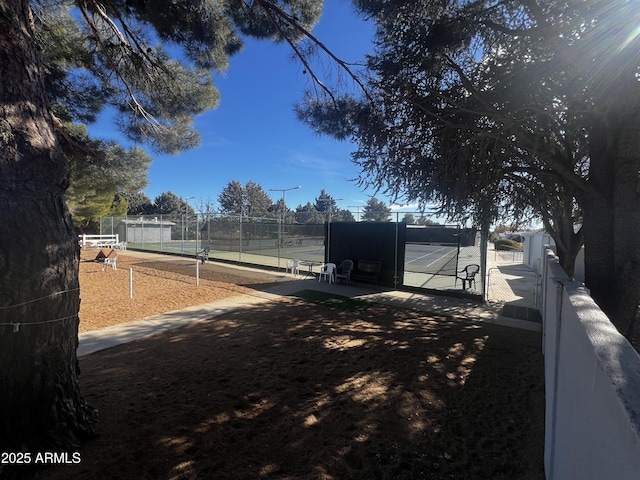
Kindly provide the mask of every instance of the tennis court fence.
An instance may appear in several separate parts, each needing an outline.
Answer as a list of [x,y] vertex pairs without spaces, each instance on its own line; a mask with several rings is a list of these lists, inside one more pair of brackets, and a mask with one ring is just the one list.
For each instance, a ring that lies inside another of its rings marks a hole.
[[[338,222],[317,224],[280,223],[277,218],[253,217],[219,214],[211,214],[204,218],[197,215],[175,214],[167,215],[103,217],[100,222],[100,235],[117,235],[121,242],[125,242],[128,249],[150,251],[194,257],[205,248],[209,248],[209,259],[284,269],[288,259],[319,263],[332,262],[338,264],[344,259],[359,260],[374,260],[382,263],[379,285],[434,290],[445,290],[473,296],[484,296],[485,288],[483,263],[486,259],[481,252],[486,251],[486,241],[472,229],[463,229],[456,225],[416,225],[403,222],[398,214],[392,222]],[[463,281],[461,271],[468,265],[478,265],[481,269],[472,279]]]

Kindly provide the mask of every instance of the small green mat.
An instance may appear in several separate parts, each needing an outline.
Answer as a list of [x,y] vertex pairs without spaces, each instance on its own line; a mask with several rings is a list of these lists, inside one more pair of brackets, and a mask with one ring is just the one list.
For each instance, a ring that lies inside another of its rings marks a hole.
[[312,290],[301,290],[291,295],[291,297],[297,298],[324,306],[356,311],[360,311],[364,310],[370,306],[369,302],[348,297],[320,291]]

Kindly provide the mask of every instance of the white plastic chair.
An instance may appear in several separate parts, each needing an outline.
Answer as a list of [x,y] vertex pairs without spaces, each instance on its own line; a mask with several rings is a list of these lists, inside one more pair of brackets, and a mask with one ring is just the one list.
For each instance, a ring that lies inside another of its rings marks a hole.
[[321,269],[318,279],[320,282],[323,278],[326,279],[330,284],[335,281],[334,274],[335,276],[336,265],[333,263],[326,263]]
[[102,271],[103,271],[107,270],[110,265],[114,269],[112,270],[117,270],[117,261],[118,257],[117,255],[112,258],[107,257],[104,259],[104,263]]
[[294,260],[288,259],[290,260],[287,260],[285,273],[289,272],[290,271],[292,275],[298,276],[299,272],[299,268],[300,260],[298,259],[292,259]]

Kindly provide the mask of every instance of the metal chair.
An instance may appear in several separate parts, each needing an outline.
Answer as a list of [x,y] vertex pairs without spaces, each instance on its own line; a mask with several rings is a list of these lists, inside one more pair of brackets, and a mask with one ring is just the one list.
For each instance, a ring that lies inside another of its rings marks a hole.
[[203,251],[196,254],[196,259],[200,261],[202,264],[206,263],[209,259],[209,257],[210,247],[206,247]]
[[[456,278],[454,284],[457,285],[457,281],[458,279],[462,280],[462,287],[465,291],[467,282],[470,288],[472,285],[475,289],[475,275],[480,271],[480,266],[476,264],[470,264],[456,274]],[[458,275],[460,274],[465,274],[462,276]]]

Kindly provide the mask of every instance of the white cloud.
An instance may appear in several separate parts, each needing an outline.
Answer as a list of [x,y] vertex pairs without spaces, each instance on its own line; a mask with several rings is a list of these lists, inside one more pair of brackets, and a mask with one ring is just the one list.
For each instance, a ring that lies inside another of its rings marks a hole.
[[413,203],[415,204],[397,205],[391,205],[391,210],[394,211],[403,210],[408,209],[415,210],[419,209],[420,205],[417,203]]

